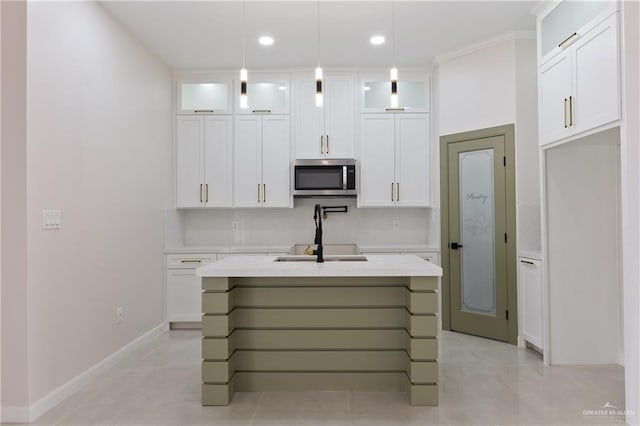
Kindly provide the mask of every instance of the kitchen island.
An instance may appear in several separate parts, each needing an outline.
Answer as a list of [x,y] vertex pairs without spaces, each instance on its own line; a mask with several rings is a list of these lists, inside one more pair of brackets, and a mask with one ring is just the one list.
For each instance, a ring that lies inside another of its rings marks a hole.
[[438,277],[442,275],[442,269],[414,255],[391,256],[371,255],[357,261],[338,256],[323,263],[309,261],[312,257],[289,256],[281,259],[273,256],[232,257],[198,268],[196,274],[202,278],[202,405],[229,405],[235,391],[373,390],[407,392],[412,405],[438,405]]

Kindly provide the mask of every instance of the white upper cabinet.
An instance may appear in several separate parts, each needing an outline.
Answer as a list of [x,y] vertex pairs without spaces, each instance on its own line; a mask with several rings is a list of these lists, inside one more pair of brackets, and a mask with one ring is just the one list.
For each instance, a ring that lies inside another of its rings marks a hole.
[[[563,1],[547,15],[539,20],[539,27],[547,30],[539,35],[539,42],[541,54],[545,60],[539,68],[539,102],[540,144],[544,146],[597,128],[617,121],[621,118],[620,83],[620,53],[618,29],[619,16],[615,9],[615,3],[607,2],[595,2],[591,5],[584,6],[585,2]],[[556,48],[551,48],[550,39],[556,40],[561,32],[550,24],[554,22],[559,25],[560,17],[582,4],[580,13],[576,12],[574,18],[581,17],[577,22],[588,21],[588,24],[574,31],[573,27],[568,27],[569,35],[563,39]]]
[[358,202],[359,206],[395,206],[395,115],[367,114],[361,117],[360,173],[360,178]]
[[198,77],[190,76],[177,79],[176,84],[176,114],[231,114],[233,110],[232,93],[232,79],[224,77]]
[[233,203],[234,207],[292,207],[290,184],[290,135],[289,117],[285,115],[264,116],[256,115],[240,115],[235,118],[234,171],[234,178]]
[[290,87],[288,75],[267,73],[248,73],[247,92],[248,108],[240,108],[239,97],[240,99],[240,80],[236,78],[236,87],[233,96],[239,100],[235,104],[235,114],[289,114]]
[[412,207],[428,207],[430,203],[430,137],[429,114],[362,114],[361,121],[360,173],[360,192],[357,205],[364,207],[401,206]]
[[575,109],[575,132],[579,133],[604,124],[617,120],[621,117],[620,82],[620,63],[618,39],[618,14],[614,14],[592,30],[573,45],[575,73],[574,77]]
[[425,114],[397,114],[396,118],[395,131],[396,153],[396,206],[414,206],[425,207],[429,206],[430,170],[430,135],[429,116]]
[[428,74],[421,72],[399,70],[398,81],[398,108],[392,108],[390,103],[391,85],[389,78],[389,72],[363,73],[360,74],[360,109],[362,113],[397,112],[411,112],[422,113],[430,111],[430,80]]
[[540,64],[559,53],[577,38],[583,35],[598,22],[616,10],[616,4],[612,1],[563,1],[539,19],[538,32],[540,36],[538,45]]
[[232,207],[232,181],[231,175],[233,130],[231,116],[178,116],[177,121],[176,156],[176,203],[178,208],[211,207]]
[[570,52],[567,52],[554,58],[539,69],[539,118],[541,130],[540,139],[542,144],[565,138],[570,135],[569,117],[567,110],[569,106],[569,96],[571,92],[571,59]]
[[290,166],[291,162],[290,143],[290,127],[289,116],[268,116],[262,117],[262,205],[265,207],[291,207],[291,177]]
[[311,69],[308,73],[297,73],[294,77],[294,133],[295,155],[298,159],[313,158],[353,158],[355,149],[355,74],[349,73],[325,72],[323,80],[323,89],[324,107],[317,107],[315,102],[316,84],[314,73]]

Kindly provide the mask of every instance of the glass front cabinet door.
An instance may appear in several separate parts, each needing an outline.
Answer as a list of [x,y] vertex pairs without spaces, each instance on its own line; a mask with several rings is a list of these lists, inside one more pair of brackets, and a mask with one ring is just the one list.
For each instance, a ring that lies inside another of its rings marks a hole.
[[177,97],[176,95],[177,114],[231,114],[233,110],[232,93],[232,78],[210,77],[185,77],[177,80]]
[[411,112],[422,113],[430,111],[430,82],[429,77],[426,73],[405,71],[399,70],[397,89],[398,95],[398,107],[391,107],[391,84],[388,72],[368,73],[360,74],[360,87],[361,113],[393,112]]

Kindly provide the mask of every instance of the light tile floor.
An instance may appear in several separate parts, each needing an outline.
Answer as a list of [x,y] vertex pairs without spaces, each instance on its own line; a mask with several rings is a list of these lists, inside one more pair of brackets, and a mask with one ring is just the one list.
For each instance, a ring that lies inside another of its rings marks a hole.
[[295,425],[517,425],[619,424],[624,422],[621,417],[584,415],[584,410],[597,410],[607,402],[623,410],[624,396],[624,374],[621,366],[559,367],[544,368],[540,355],[533,351],[498,342],[451,332],[443,332],[440,353],[440,405],[436,407],[411,407],[405,394],[373,392],[237,393],[229,407],[201,407],[200,402],[200,335],[198,331],[177,330],[166,333],[133,354],[99,379],[37,420],[34,425]]

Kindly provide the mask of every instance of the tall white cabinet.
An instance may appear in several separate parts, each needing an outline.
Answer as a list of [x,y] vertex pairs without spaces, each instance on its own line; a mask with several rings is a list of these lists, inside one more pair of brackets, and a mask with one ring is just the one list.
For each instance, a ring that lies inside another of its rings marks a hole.
[[[542,227],[542,332],[538,333],[537,309],[538,292],[533,285],[537,265],[521,265],[524,306],[522,337],[532,342],[539,341],[543,346],[545,363],[559,365],[594,364],[613,364],[622,362],[621,315],[622,298],[619,272],[621,267],[619,215],[620,209],[620,167],[621,81],[618,1],[586,2],[563,1],[546,4],[538,16],[539,100],[539,142],[541,147]],[[599,255],[593,258],[594,249]]]
[[297,74],[294,78],[294,129],[295,155],[297,159],[320,158],[353,158],[355,153],[355,73],[342,73],[326,72],[323,81],[323,88],[324,106],[319,108],[315,102],[315,88],[316,82],[314,76],[311,72]]
[[235,130],[234,161],[233,165],[234,173],[233,206],[238,207],[290,207],[292,203],[290,187],[290,142],[289,115],[247,115],[235,117]]
[[209,115],[203,116],[191,115],[177,116],[176,129],[176,197],[177,207],[189,208],[198,207],[232,207],[232,177],[231,173],[233,136],[232,117],[227,115]]
[[369,207],[397,206],[426,207],[430,206],[430,127],[429,114],[362,114],[361,119],[360,172],[360,192],[358,206]]

